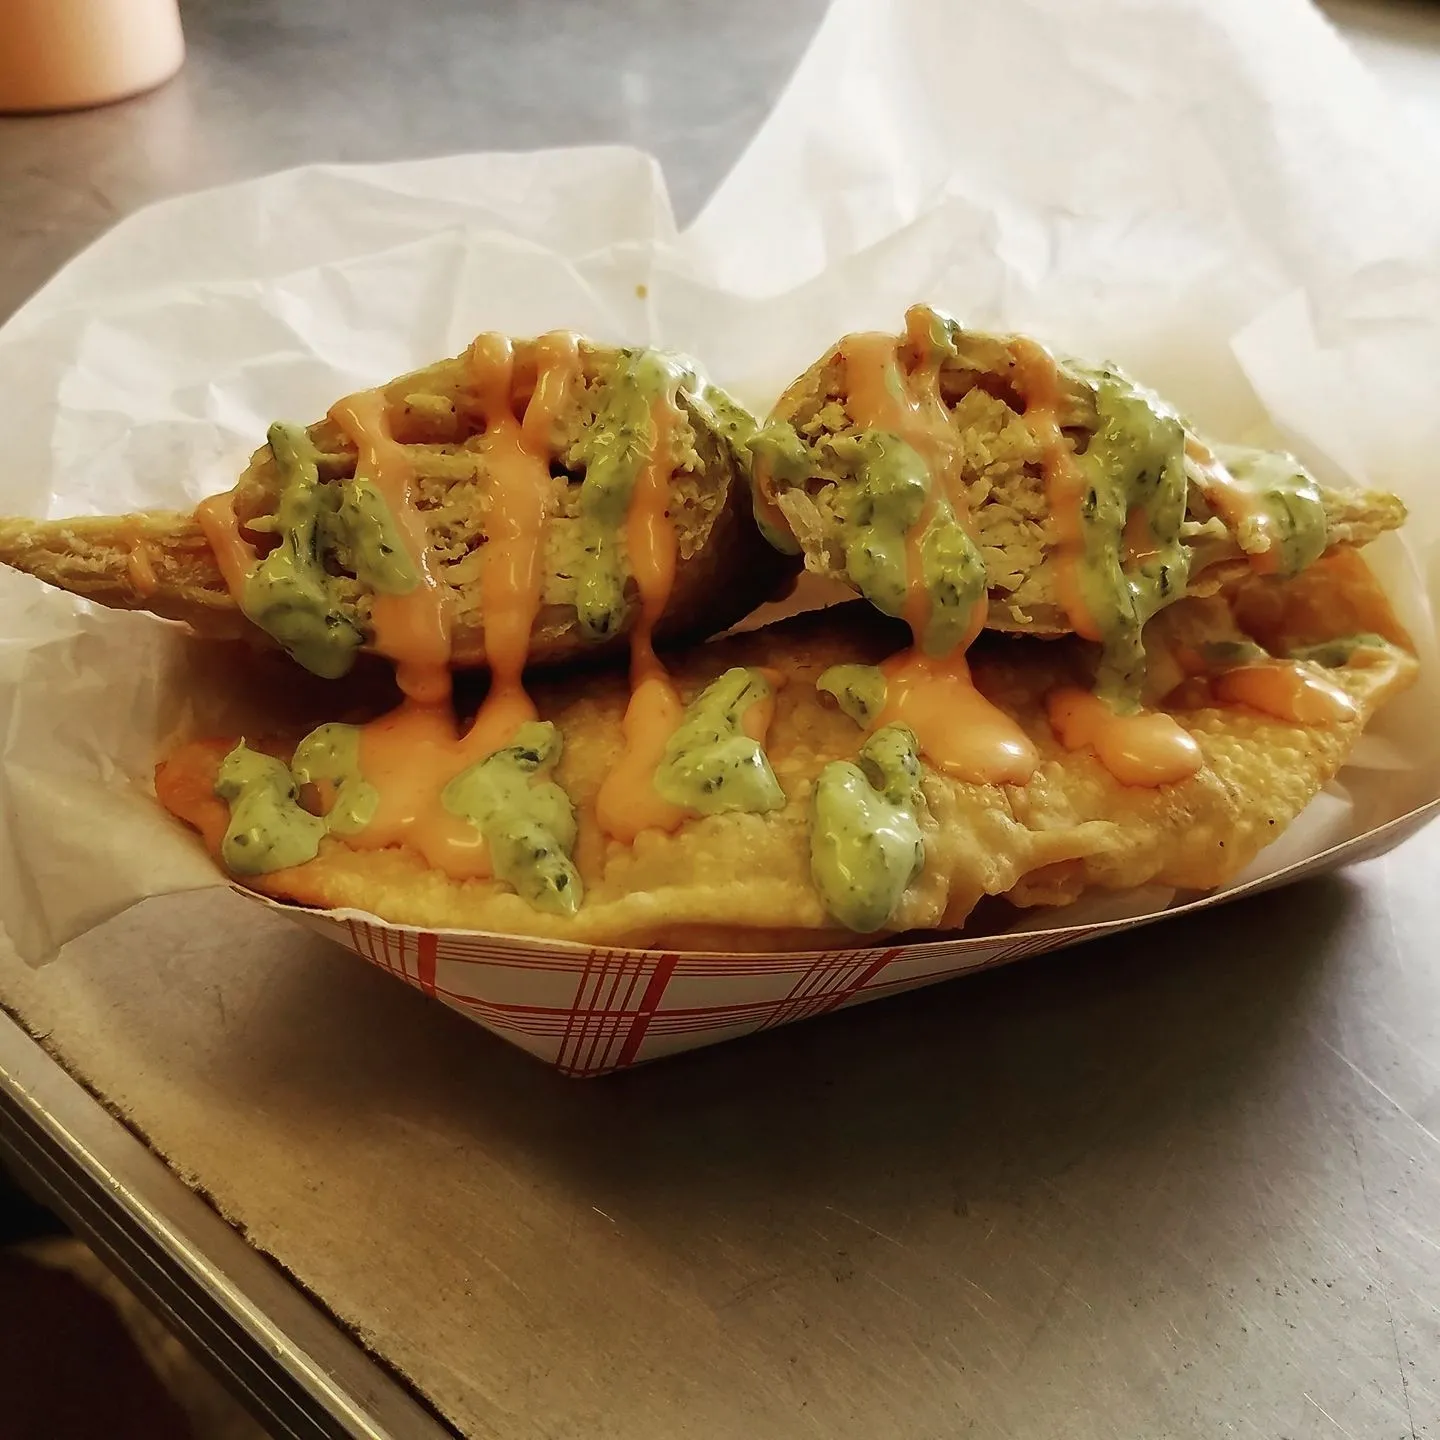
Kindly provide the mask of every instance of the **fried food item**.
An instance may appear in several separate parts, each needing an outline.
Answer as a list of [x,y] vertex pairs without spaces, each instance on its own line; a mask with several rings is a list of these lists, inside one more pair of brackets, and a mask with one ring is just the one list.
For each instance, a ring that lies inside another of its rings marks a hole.
[[[1294,573],[1337,545],[1360,546],[1404,522],[1404,504],[1393,495],[1371,490],[1337,491],[1317,484],[1292,457],[1236,447],[1210,447],[1163,401],[1116,370],[1056,361],[1031,340],[970,331],[925,306],[915,306],[902,336],[847,335],[781,394],[766,433],[771,447],[756,476],[774,530],[794,536],[811,571],[845,582],[897,617],[906,599],[889,575],[897,550],[893,533],[920,498],[903,447],[908,438],[946,481],[982,564],[987,628],[1039,635],[1081,634],[1096,640],[1139,628],[1152,613],[1184,595],[1209,595],[1253,573]],[[899,419],[912,427],[910,436],[879,433],[867,417],[882,412],[872,392],[882,383],[905,397]],[[970,581],[940,547],[927,563],[933,592]],[[888,368],[875,369],[877,350]]]
[[[1024,783],[969,783],[927,761],[904,725],[878,725],[864,678],[904,642],[905,630],[860,602],[802,616],[671,656],[671,679],[689,709],[654,777],[655,790],[681,804],[674,828],[643,828],[630,844],[609,836],[598,820],[604,786],[626,754],[630,689],[622,675],[542,677],[531,688],[540,723],[520,732],[499,769],[446,788],[446,812],[467,815],[491,843],[494,875],[460,878],[428,860],[409,838],[363,849],[364,777],[377,778],[383,735],[360,732],[355,753],[341,727],[323,727],[297,749],[292,736],[253,751],[247,779],[232,739],[194,742],[159,765],[155,786],[165,808],[198,831],[216,857],[242,855],[235,839],[271,845],[282,831],[266,825],[282,810],[303,830],[281,868],[241,870],[241,881],[263,894],[304,905],[362,910],[413,927],[474,929],[606,945],[765,951],[855,944],[898,932],[959,930],[982,896],[1005,896],[1017,906],[1065,904],[1091,888],[1124,889],[1152,882],[1201,891],[1227,882],[1287,826],[1341,765],[1374,711],[1414,678],[1412,647],[1363,561],[1343,548],[1294,577],[1248,576],[1231,596],[1181,599],[1149,625],[1146,638],[1174,683],[1158,709],[1106,723],[1176,722],[1199,750],[1201,765],[1173,783],[1124,784],[1095,753],[1115,737],[1104,723],[1086,730],[1066,708],[1093,669],[1093,648],[1080,641],[983,636],[968,657],[976,691],[1028,737],[1036,759]],[[487,828],[508,802],[544,790],[534,823]],[[521,835],[526,856],[544,855],[545,878],[505,882]]]
[[[488,663],[483,579],[497,534],[503,539],[517,523],[508,515],[494,524],[496,475],[502,467],[485,408],[498,398],[478,391],[477,346],[490,361],[501,337],[487,336],[468,351],[344,402],[307,429],[276,425],[227,498],[192,513],[164,512],[45,521],[0,519],[0,562],[106,606],[149,611],[215,637],[271,636],[316,673],[342,673],[355,651],[376,649],[375,601],[405,584],[392,561],[404,548],[389,531],[403,522],[364,481],[363,451],[379,448],[410,472],[408,488],[423,535],[420,541],[449,613],[449,663],[460,668]],[[513,342],[502,403],[518,419],[538,411],[526,435],[550,463],[542,478],[544,531],[539,553],[540,591],[528,648],[529,662],[547,664],[612,652],[632,627],[641,608],[624,526],[626,454],[647,387],[672,386],[677,419],[667,438],[673,461],[666,504],[677,542],[677,574],[655,632],[665,640],[703,636],[722,630],[772,595],[798,566],[762,541],[752,516],[742,435],[754,426],[749,416],[687,366],[649,352],[620,350],[559,334]],[[239,542],[241,571],[261,569],[278,550],[289,571],[260,592],[227,568],[223,551]],[[533,408],[540,376],[548,387]]]

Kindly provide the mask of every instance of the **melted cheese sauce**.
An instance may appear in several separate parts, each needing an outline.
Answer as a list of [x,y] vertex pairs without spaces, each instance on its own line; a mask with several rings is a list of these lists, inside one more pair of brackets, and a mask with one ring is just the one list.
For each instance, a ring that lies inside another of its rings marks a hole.
[[671,474],[671,436],[678,414],[673,393],[652,402],[647,454],[632,494],[626,525],[626,542],[641,609],[631,635],[631,698],[621,725],[625,745],[620,760],[603,782],[596,799],[596,816],[603,832],[628,845],[645,829],[676,830],[691,813],[661,797],[652,783],[667,744],[684,717],[684,705],[653,647],[654,631],[673,589],[678,550],[674,525],[668,513]]
[[628,845],[646,828],[672,832],[684,822],[690,812],[664,799],[654,787],[654,777],[669,740],[683,720],[684,706],[670,679],[656,661],[654,671],[632,681],[634,688],[622,722],[624,749],[619,761],[603,782],[596,800],[596,816],[602,831]]
[[331,417],[358,449],[356,473],[370,479],[390,510],[397,530],[420,577],[418,585],[404,594],[374,594],[371,603],[372,644],[377,652],[395,661],[397,682],[406,696],[420,703],[441,704],[449,699],[450,616],[445,598],[432,565],[428,529],[416,502],[414,467],[405,450],[392,436],[384,392],[376,389],[348,397],[331,408]]
[[557,332],[536,341],[537,377],[522,421],[513,414],[514,352],[509,339],[496,333],[479,336],[465,358],[470,400],[485,429],[481,441],[488,479],[485,565],[480,579],[492,684],[468,731],[460,733],[450,704],[449,611],[431,562],[428,529],[415,501],[413,464],[392,435],[383,392],[373,391],[350,397],[332,409],[332,416],[359,447],[359,465],[385,498],[422,582],[404,595],[375,595],[372,608],[375,648],[393,660],[405,700],[397,710],[361,728],[359,744],[360,771],[380,797],[370,824],[342,839],[358,849],[410,844],[433,866],[457,879],[490,875],[488,848],[476,827],[443,807],[442,792],[456,775],[510,743],[521,725],[537,718],[523,682],[531,631],[541,603],[544,537],[552,490],[549,468],[555,423],[581,378],[576,336]]
[[485,561],[481,582],[487,660],[491,671],[491,687],[466,743],[477,760],[506,744],[520,724],[535,718],[534,708],[523,691],[522,678],[533,626],[541,605],[545,528],[549,518],[552,493],[549,465],[555,422],[581,379],[576,336],[559,331],[536,341],[537,380],[522,422],[515,419],[511,401],[514,377],[514,351],[508,338],[494,334],[479,336],[469,353],[469,370],[477,408],[486,428],[482,443],[489,474]]
[[449,703],[429,705],[408,701],[394,711],[361,728],[359,744],[360,772],[378,793],[378,804],[372,820],[363,829],[342,838],[355,849],[376,849],[399,844],[410,844],[434,867],[459,880],[490,875],[489,852],[478,830],[444,808],[439,799],[445,785],[466,766],[468,747],[459,733]]
[[154,567],[154,558],[151,545],[140,532],[137,523],[130,523],[122,526],[122,540],[127,548],[126,568],[128,577],[137,594],[143,598],[147,598],[155,594],[159,587]]
[[[1081,577],[1085,556],[1083,505],[1088,481],[1061,427],[1062,375],[1054,357],[1039,343],[1021,337],[1012,342],[1025,417],[1042,448],[1042,468],[1056,547],[1052,560],[1058,596],[1073,631],[1091,642],[1102,640],[1102,629],[1084,595]],[[1083,690],[1066,688],[1053,693],[1047,706],[1053,731],[1068,750],[1090,747],[1113,777],[1127,785],[1154,787],[1186,778],[1202,767],[1203,758],[1196,741],[1170,716],[1156,713],[1118,714],[1096,696]],[[1145,511],[1136,507],[1126,518],[1124,541],[1129,561],[1137,564],[1158,548]]]
[[[924,508],[906,535],[907,560],[905,618],[916,644],[882,666],[887,678],[887,703],[872,729],[897,722],[910,726],[924,754],[938,771],[975,783],[1024,783],[1034,771],[1038,754],[1021,727],[976,691],[963,655],[984,624],[987,598],[981,593],[960,643],[946,657],[927,656],[919,646],[930,616],[931,600],[924,581],[919,547],[943,494],[958,522],[968,524],[969,509],[960,468],[961,458],[940,391],[941,358],[927,341],[929,311],[915,306],[907,314],[907,333],[900,339],[880,332],[848,335],[837,348],[845,370],[845,409],[858,428],[895,433],[925,459],[932,482]],[[901,353],[907,343],[926,358],[913,371],[906,370]]]
[[1242,525],[1248,525],[1264,542],[1263,548],[1246,553],[1251,569],[1258,574],[1276,574],[1282,570],[1283,546],[1276,517],[1267,511],[1256,492],[1236,479],[1205,444],[1194,436],[1186,435],[1186,457],[1206,476],[1205,498],[1234,534],[1239,535]]
[[985,698],[975,686],[962,651],[937,660],[912,649],[888,660],[880,667],[886,678],[886,703],[873,728],[897,723],[910,727],[921,749],[938,771],[962,781],[979,784],[1023,784],[1030,778],[1038,761],[1037,749],[1016,722]]
[[1025,403],[1024,416],[1041,446],[1043,475],[1050,516],[1056,539],[1056,551],[1052,559],[1057,591],[1073,632],[1092,641],[1101,640],[1101,629],[1083,595],[1080,575],[1084,556],[1082,509],[1087,480],[1060,425],[1061,375],[1055,359],[1043,346],[1029,339],[1017,338],[1012,344],[1020,391]]
[[[939,390],[940,358],[929,359],[907,374],[900,358],[901,343],[888,334],[871,332],[851,335],[840,342],[839,353],[845,365],[847,411],[859,427],[895,434],[925,459],[932,481],[921,513],[906,535],[907,575],[906,620],[917,639],[926,630],[931,604],[922,576],[921,542],[936,513],[941,494],[962,526],[969,519],[969,507],[960,472],[960,455]],[[907,313],[907,341],[923,347],[923,317],[918,307]],[[968,626],[969,640],[979,633],[984,617],[983,596]]]
[[195,517],[210,546],[227,587],[238,604],[243,596],[246,583],[258,559],[254,550],[241,533],[231,494],[226,493],[209,497],[196,506]]
[[[631,633],[631,697],[622,721],[623,750],[618,761],[602,783],[596,798],[595,816],[603,834],[629,845],[645,830],[672,832],[698,813],[661,796],[654,782],[669,743],[685,719],[686,708],[654,648],[654,633],[669,601],[678,562],[678,541],[669,508],[673,471],[673,430],[680,417],[673,385],[651,402],[649,431],[644,460],[632,492],[626,520],[626,543],[630,567],[639,596],[639,613]],[[773,713],[773,697],[748,707],[740,723],[752,739],[763,742]],[[779,677],[767,676],[774,685]]]
[[1222,703],[1243,705],[1267,715],[1296,724],[1324,726],[1338,724],[1355,718],[1359,714],[1357,704],[1346,692],[1327,677],[1298,662],[1277,660],[1241,666],[1221,673],[1212,680],[1213,694]]
[[1052,692],[1046,701],[1050,724],[1062,746],[1071,751],[1089,747],[1114,778],[1126,785],[1154,787],[1183,780],[1200,769],[1204,758],[1196,740],[1167,714],[1148,712],[1120,716],[1095,695],[1080,688],[1065,687]]

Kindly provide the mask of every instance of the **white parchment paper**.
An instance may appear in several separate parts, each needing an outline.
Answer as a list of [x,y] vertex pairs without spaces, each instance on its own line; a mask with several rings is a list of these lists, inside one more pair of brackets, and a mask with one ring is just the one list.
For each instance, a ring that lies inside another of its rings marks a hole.
[[[1028,330],[1064,351],[1122,362],[1221,438],[1282,440],[1331,481],[1382,485],[1402,493],[1413,513],[1404,543],[1390,537],[1371,552],[1426,662],[1421,685],[1382,715],[1339,780],[1247,877],[1295,865],[1440,797],[1440,679],[1433,614],[1440,595],[1440,156],[1304,0],[837,0],[773,114],[693,227],[677,234],[658,165],[638,152],[614,148],[452,158],[370,167],[311,167],[168,202],[132,216],[61,273],[0,332],[0,511],[38,517],[181,505],[230,486],[272,418],[315,419],[336,397],[459,350],[481,328],[530,333],[558,326],[690,351],[752,403],[763,405],[844,331],[897,325],[907,303],[929,299],[979,326]],[[43,961],[68,939],[146,896],[218,883],[218,872],[154,803],[149,782],[158,743],[218,700],[195,691],[194,647],[159,621],[104,612],[5,572],[0,592],[0,920],[22,955]]]

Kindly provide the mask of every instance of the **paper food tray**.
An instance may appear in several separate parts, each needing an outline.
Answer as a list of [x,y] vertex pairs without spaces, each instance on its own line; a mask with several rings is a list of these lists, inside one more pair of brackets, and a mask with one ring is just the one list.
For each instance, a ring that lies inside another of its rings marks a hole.
[[[1440,594],[1440,409],[1440,160],[1317,14],[1304,6],[1215,5],[1206,0],[971,0],[837,0],[768,123],[695,224],[677,232],[657,164],[634,150],[607,148],[300,170],[175,200],[130,217],[58,276],[0,332],[0,425],[8,440],[0,509],[49,516],[189,505],[231,485],[272,418],[313,419],[337,397],[458,351],[483,328],[530,334],[557,327],[686,351],[759,409],[848,329],[896,326],[906,305],[923,298],[978,326],[1029,331],[1060,350],[1121,362],[1222,439],[1284,442],[1328,481],[1390,487],[1411,507],[1405,535],[1372,546],[1372,560],[1421,654],[1420,682],[1378,716],[1334,785],[1227,891],[1200,900],[1153,889],[1031,915],[1006,934],[769,956],[596,950],[475,933],[415,931],[352,912],[315,912],[255,899],[350,948],[570,1075],[596,1074],[1191,911],[1388,850],[1440,810],[1440,679],[1434,618]],[[226,883],[195,841],[158,810],[150,774],[163,739],[241,723],[229,700],[197,684],[176,631],[147,617],[103,612],[9,573],[0,576],[0,921],[23,956],[42,964],[68,940],[148,896]]]
[[269,901],[237,886],[236,893],[327,937],[571,1077],[590,1077],[914,989],[1001,964],[1179,917],[1344,864],[1371,858],[1391,849],[1440,813],[1439,800],[1283,871],[1234,886],[1221,893],[1137,916],[1053,927],[996,935],[842,950],[753,954],[588,948],[468,931],[429,931],[394,925],[358,911],[316,911]]

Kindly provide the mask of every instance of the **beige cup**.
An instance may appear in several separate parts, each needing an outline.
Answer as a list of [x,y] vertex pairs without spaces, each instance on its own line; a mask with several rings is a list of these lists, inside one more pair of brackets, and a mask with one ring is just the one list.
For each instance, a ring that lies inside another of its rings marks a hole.
[[124,98],[152,88],[172,76],[184,60],[184,45],[177,0],[0,0],[0,111],[38,111],[86,107]]

